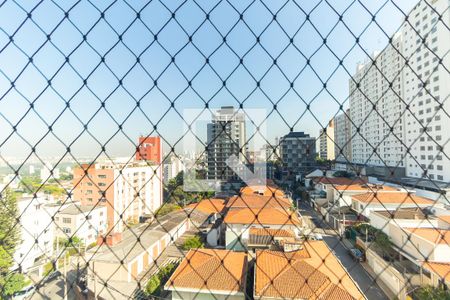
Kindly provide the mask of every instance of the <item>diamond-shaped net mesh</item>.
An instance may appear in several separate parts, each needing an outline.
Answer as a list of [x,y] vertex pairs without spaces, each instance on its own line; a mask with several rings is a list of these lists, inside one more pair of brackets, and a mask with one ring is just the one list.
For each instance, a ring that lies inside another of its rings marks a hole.
[[449,132],[445,129],[450,123],[450,4],[449,0],[329,1],[194,1],[25,1],[5,0],[0,2],[0,279],[1,299],[335,299],[448,299],[447,285],[450,279],[450,214],[447,196],[450,181]]

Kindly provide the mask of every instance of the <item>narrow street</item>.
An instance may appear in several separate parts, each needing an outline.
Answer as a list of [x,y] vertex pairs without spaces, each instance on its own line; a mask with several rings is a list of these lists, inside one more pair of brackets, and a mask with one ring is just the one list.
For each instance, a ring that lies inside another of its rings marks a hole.
[[325,242],[346,269],[355,282],[357,283],[361,290],[369,300],[385,300],[389,299],[374,280],[358,262],[354,261],[348,253],[348,247],[341,242],[336,230],[329,228],[328,224],[324,223],[321,219],[322,217],[318,214],[308,205],[300,201],[299,213],[303,216],[304,221],[312,231],[314,233],[318,233],[322,235]]

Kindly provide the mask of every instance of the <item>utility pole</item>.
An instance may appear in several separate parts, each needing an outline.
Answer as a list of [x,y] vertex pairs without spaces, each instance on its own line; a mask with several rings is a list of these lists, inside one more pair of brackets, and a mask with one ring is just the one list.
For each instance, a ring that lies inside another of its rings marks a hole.
[[92,271],[93,275],[94,291],[94,300],[97,300],[97,293],[96,282],[95,271],[94,267],[95,265],[93,261],[92,263]]
[[64,253],[63,265],[64,275],[64,289],[63,287],[64,295],[64,300],[67,300],[68,287],[67,286],[68,282],[67,278],[67,274],[66,259],[66,253]]

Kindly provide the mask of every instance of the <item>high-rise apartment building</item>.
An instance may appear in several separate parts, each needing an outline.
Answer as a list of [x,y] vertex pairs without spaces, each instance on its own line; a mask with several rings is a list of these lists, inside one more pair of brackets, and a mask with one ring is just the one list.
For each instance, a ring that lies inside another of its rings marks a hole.
[[381,167],[388,167],[404,168],[404,153],[405,147],[401,144],[404,139],[404,121],[402,115],[405,108],[404,101],[404,89],[402,68],[403,64],[401,53],[402,45],[402,34],[396,34],[389,45],[381,52],[375,53],[369,62],[357,66],[357,72],[350,80],[350,117],[353,123],[352,130],[352,163]]
[[280,145],[281,155],[283,167],[283,176],[296,175],[301,174],[308,171],[315,162],[316,152],[316,139],[303,132],[291,132],[280,139]]
[[152,137],[148,137],[140,136],[139,139],[136,154],[136,160],[143,160],[152,161],[155,163],[160,164],[162,161],[162,144],[160,136]]
[[149,165],[148,162],[135,162],[127,164],[121,164],[110,162],[106,163],[85,164],[74,169],[74,185],[73,196],[74,200],[80,200],[82,205],[94,205],[98,202],[107,207],[107,231],[112,233],[121,232],[127,227],[123,225],[127,222],[136,223],[141,216],[155,212],[162,205],[162,178],[159,177],[158,170],[162,167],[158,165]]
[[351,130],[350,111],[348,108],[345,112],[338,115],[334,118],[334,139],[335,157],[336,163],[347,164],[352,162],[352,137]]
[[405,100],[410,110],[405,112],[406,144],[410,151],[406,158],[407,176],[420,177],[427,171],[426,177],[434,180],[450,182],[450,162],[449,158],[450,148],[450,131],[448,127],[450,120],[448,113],[450,109],[450,58],[449,54],[450,48],[450,0],[445,0],[419,1],[410,14],[408,20],[402,26],[404,55],[409,59],[409,65],[404,70],[405,84]]
[[333,119],[328,122],[328,123],[325,129],[321,129],[319,135],[319,157],[326,160],[334,160],[335,158],[335,145],[334,138],[335,140],[334,131],[334,119]]
[[246,163],[245,154],[247,152],[246,141],[246,134],[245,115],[235,109],[231,106],[223,106],[212,115],[212,121],[207,126],[207,163],[208,167],[207,174],[208,179],[226,181],[237,177],[234,171],[228,167],[226,161],[234,155],[244,164]]
[[383,167],[389,167],[396,170],[403,169],[404,176],[421,177],[426,173],[425,178],[446,182],[450,181],[450,172],[445,173],[450,167],[450,161],[445,154],[449,152],[450,131],[443,130],[450,120],[445,112],[450,110],[450,102],[446,101],[450,96],[450,75],[448,71],[450,60],[448,53],[450,49],[450,0],[436,0],[428,1],[422,0],[410,12],[407,20],[393,37],[387,47],[380,53],[374,55],[371,61],[363,65],[358,65],[356,73],[350,81],[350,105],[352,125],[352,163]]

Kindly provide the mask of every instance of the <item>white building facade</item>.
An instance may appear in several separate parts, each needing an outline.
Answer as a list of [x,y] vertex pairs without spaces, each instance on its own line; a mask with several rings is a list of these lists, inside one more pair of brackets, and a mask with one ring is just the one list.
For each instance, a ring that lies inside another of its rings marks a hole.
[[450,169],[450,159],[448,158],[450,133],[444,126],[450,122],[450,118],[445,112],[450,110],[450,84],[450,75],[448,71],[450,60],[448,53],[450,49],[450,0],[435,0],[429,1],[421,0],[408,15],[408,19],[393,37],[389,45],[380,53],[375,53],[370,61],[357,67],[357,71],[350,81],[350,106],[352,125],[352,162],[371,166],[404,168],[404,175],[412,177],[423,177],[444,182],[450,181],[450,173],[444,171]]
[[54,228],[52,218],[58,207],[46,205],[51,203],[52,200],[42,195],[37,195],[37,197],[29,196],[24,196],[18,199],[18,210],[20,221],[20,241],[14,253],[14,269],[18,268],[25,273],[40,260],[44,261],[50,259],[53,254]]
[[[421,177],[426,169],[428,178],[446,182],[450,182],[450,161],[447,154],[450,150],[448,142],[450,138],[450,131],[445,129],[450,123],[450,118],[446,112],[450,111],[450,74],[448,70],[450,65],[450,58],[448,54],[450,50],[450,14],[449,10],[450,0],[434,0],[432,1],[420,1],[414,8],[409,16],[409,23],[403,24],[402,29],[405,56],[409,58],[410,64],[405,70],[405,99],[411,111],[405,113],[406,137],[406,142],[411,151],[406,157],[407,175],[413,177]],[[443,17],[439,21],[439,16]]]
[[58,238],[65,239],[77,236],[85,246],[89,245],[97,241],[98,236],[106,233],[107,227],[107,210],[105,206],[84,206],[76,204],[72,204],[57,213],[55,217],[55,234]]

